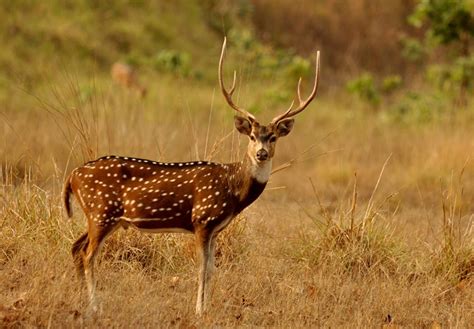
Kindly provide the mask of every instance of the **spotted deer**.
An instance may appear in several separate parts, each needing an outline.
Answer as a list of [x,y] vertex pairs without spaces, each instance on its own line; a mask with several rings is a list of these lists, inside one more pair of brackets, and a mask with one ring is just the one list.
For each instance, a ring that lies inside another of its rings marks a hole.
[[64,194],[64,201],[67,214],[71,217],[70,195],[74,194],[87,218],[88,230],[72,245],[72,255],[79,274],[85,275],[89,296],[90,306],[97,311],[95,295],[94,261],[105,238],[121,227],[132,227],[145,232],[183,232],[195,234],[196,249],[200,255],[199,285],[196,306],[196,314],[202,314],[206,304],[208,284],[213,268],[215,242],[217,234],[225,228],[233,218],[258,198],[265,188],[270,176],[275,148],[278,138],[288,135],[293,127],[294,121],[292,117],[304,110],[315,97],[318,85],[319,65],[319,52],[317,53],[314,85],[311,93],[307,99],[302,100],[300,91],[301,79],[298,84],[297,92],[299,106],[293,110],[294,101],[286,112],[276,117],[267,125],[260,124],[253,115],[235,104],[232,99],[236,81],[235,70],[232,86],[228,91],[224,85],[222,69],[226,46],[226,39],[224,39],[218,69],[220,87],[227,102],[238,114],[234,118],[236,130],[249,137],[247,152],[240,162],[223,164],[203,161],[168,163],[122,156],[106,156],[87,163],[73,170],[65,183]]
[[112,66],[110,71],[112,79],[114,82],[121,86],[131,90],[135,90],[141,98],[145,97],[147,93],[147,89],[139,83],[137,73],[135,68],[127,64],[120,62],[115,62]]

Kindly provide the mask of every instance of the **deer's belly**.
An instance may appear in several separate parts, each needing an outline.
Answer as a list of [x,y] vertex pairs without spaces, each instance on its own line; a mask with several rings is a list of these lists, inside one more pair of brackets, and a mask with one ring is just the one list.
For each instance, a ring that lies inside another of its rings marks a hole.
[[122,223],[125,227],[131,226],[141,231],[153,233],[179,232],[184,233],[193,233],[194,229],[190,219],[184,218],[171,218],[167,217],[159,218],[161,217],[151,218],[133,218],[121,217]]

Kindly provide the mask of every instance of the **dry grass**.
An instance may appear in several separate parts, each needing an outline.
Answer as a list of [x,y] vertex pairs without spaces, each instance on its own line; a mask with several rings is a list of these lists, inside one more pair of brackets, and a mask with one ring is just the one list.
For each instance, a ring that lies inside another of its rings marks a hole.
[[[322,98],[297,119],[295,131],[278,144],[276,166],[303,154],[291,167],[276,173],[264,195],[220,235],[217,265],[209,314],[200,319],[194,316],[197,273],[192,246],[192,235],[147,235],[128,230],[117,233],[109,239],[101,255],[97,274],[103,310],[98,318],[85,318],[85,294],[75,276],[70,250],[71,244],[85,228],[82,215],[77,211],[72,222],[64,219],[59,195],[64,177],[73,167],[94,156],[106,153],[124,154],[167,160],[213,157],[217,160],[237,159],[245,142],[232,133],[231,112],[224,107],[221,98],[212,99],[213,90],[185,81],[162,78],[149,88],[151,93],[144,103],[131,95],[118,93],[105,83],[85,101],[77,101],[83,95],[65,87],[53,95],[45,93],[39,108],[28,111],[6,111],[2,113],[2,129],[0,205],[0,323],[2,327],[169,327],[263,326],[282,327],[377,327],[387,324],[421,328],[438,323],[445,327],[469,327],[474,321],[473,264],[474,162],[468,161],[474,149],[471,119],[467,114],[457,119],[436,122],[422,126],[408,126],[384,122],[374,115],[345,109]],[[250,102],[255,96],[249,87],[240,97]],[[258,115],[269,118],[275,110],[269,109]],[[355,188],[353,172],[357,172],[357,184]]]

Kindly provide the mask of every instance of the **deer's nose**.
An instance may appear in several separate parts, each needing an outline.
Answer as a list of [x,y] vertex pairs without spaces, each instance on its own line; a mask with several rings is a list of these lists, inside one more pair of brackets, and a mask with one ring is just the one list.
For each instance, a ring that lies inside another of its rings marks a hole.
[[264,161],[268,159],[268,152],[264,149],[260,149],[261,150],[257,151],[257,154],[256,155],[258,160],[260,161]]

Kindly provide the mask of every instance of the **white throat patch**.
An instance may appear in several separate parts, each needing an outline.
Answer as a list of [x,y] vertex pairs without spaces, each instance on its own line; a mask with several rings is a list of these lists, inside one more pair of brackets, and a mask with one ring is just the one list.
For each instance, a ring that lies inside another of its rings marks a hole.
[[272,167],[272,161],[271,159],[262,163],[258,163],[254,158],[250,157],[251,161],[251,176],[256,179],[259,183],[264,183],[268,182],[271,173]]

